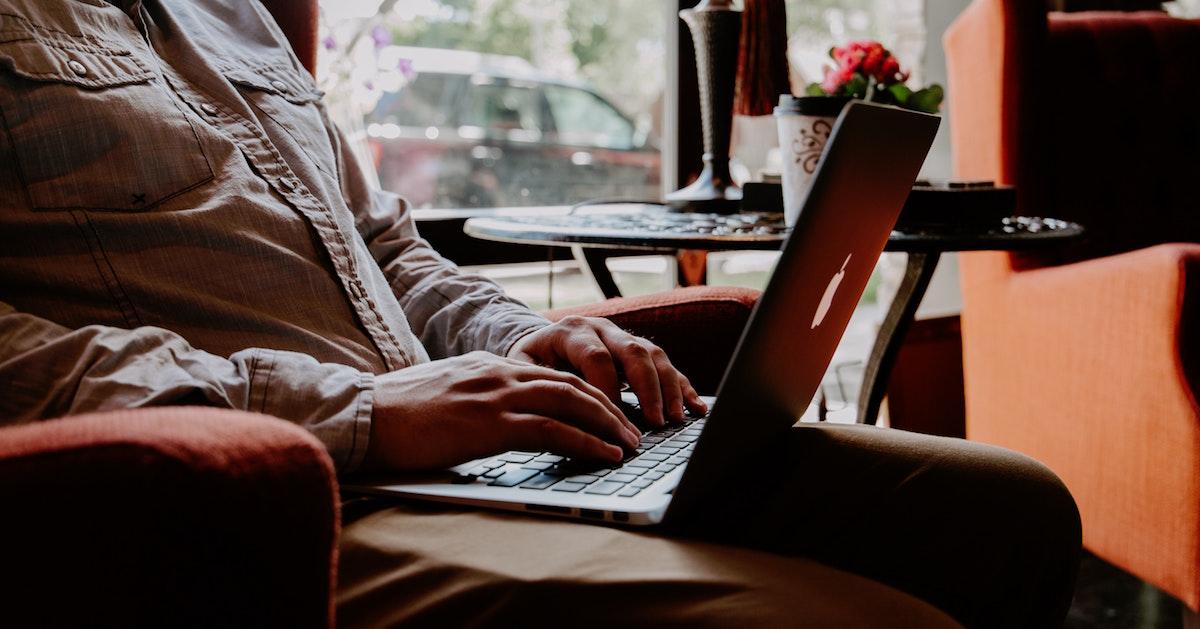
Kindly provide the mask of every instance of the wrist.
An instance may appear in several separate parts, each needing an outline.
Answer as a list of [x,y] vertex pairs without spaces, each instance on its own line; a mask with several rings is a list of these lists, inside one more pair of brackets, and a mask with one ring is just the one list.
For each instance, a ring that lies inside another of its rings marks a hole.
[[510,358],[522,351],[531,341],[534,334],[548,326],[549,324],[538,325],[532,326],[514,335],[510,341],[507,348],[503,354],[504,358]]

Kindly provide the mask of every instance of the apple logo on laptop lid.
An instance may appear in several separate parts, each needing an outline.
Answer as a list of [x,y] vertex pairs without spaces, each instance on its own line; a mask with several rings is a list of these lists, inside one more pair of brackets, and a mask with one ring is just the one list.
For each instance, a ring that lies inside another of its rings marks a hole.
[[814,329],[822,323],[831,306],[833,298],[845,275],[845,270],[853,254],[849,254],[843,263],[841,268],[831,279],[818,305],[812,322],[811,329]]

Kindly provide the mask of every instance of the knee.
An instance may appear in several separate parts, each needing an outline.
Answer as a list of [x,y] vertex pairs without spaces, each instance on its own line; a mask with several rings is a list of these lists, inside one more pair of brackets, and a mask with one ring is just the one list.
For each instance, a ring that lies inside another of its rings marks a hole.
[[1076,561],[1081,545],[1081,521],[1076,503],[1068,488],[1056,474],[1043,464],[1023,454],[988,446],[989,460],[983,467],[987,478],[980,481],[989,486],[988,496],[995,501],[996,513],[1004,525],[1023,532],[1021,536],[1030,541],[1041,540],[1040,546],[1047,552]]

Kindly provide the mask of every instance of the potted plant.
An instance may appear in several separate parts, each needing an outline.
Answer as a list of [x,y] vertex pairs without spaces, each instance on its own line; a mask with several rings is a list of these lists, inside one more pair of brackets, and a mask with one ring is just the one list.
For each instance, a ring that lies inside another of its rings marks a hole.
[[895,56],[878,42],[866,40],[851,42],[844,46],[831,48],[829,54],[836,66],[826,68],[824,80],[807,86],[805,95],[856,98],[879,103],[895,105],[908,109],[929,113],[937,113],[944,98],[944,89],[937,83],[915,90],[906,85],[910,73],[903,70]]

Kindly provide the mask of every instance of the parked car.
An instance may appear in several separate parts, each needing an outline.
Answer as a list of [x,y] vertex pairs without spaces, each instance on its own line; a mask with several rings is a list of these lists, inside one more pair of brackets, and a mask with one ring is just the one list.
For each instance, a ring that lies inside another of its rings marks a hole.
[[596,198],[657,199],[660,195],[661,159],[657,144],[647,131],[586,85],[552,79],[521,58],[440,49],[398,47],[388,52],[411,61],[416,76],[398,91],[385,94],[366,120],[368,137],[383,187],[406,196],[415,207],[451,208],[565,204]]

